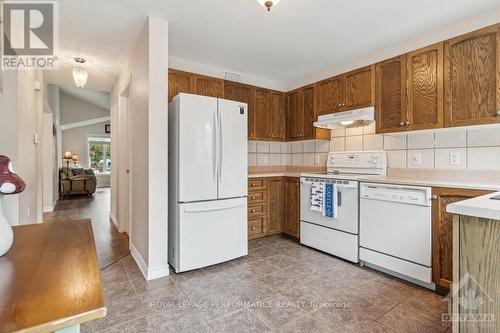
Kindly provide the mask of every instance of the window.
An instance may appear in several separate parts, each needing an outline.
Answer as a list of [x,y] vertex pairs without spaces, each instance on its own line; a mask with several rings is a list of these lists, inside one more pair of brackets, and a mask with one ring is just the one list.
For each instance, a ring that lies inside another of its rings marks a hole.
[[109,137],[88,137],[88,153],[89,167],[94,170],[94,173],[110,173],[111,169],[111,150],[110,141],[111,141]]

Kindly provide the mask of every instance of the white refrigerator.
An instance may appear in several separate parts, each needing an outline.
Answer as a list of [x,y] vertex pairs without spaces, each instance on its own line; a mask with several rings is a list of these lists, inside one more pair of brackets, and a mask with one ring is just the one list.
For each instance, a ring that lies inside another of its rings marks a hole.
[[169,263],[178,273],[208,266],[234,259],[248,254],[247,237],[247,129],[248,109],[246,104],[222,99],[181,93],[175,97],[169,107]]

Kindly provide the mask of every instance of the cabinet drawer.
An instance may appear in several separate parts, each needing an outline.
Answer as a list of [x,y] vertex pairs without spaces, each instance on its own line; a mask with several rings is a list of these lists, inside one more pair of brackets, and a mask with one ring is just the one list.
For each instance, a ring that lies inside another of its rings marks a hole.
[[265,220],[265,218],[257,218],[255,219],[249,219],[248,222],[248,238],[251,239],[262,237],[263,235]]
[[262,203],[266,201],[266,192],[264,191],[252,191],[251,193],[250,191],[247,198],[248,202],[248,206],[255,204],[257,204]]
[[264,216],[265,210],[265,203],[253,206],[249,206],[248,209],[248,216],[249,220],[251,218],[260,217]]
[[263,179],[249,179],[248,182],[248,191],[250,192],[256,190],[261,190],[265,188],[265,180]]

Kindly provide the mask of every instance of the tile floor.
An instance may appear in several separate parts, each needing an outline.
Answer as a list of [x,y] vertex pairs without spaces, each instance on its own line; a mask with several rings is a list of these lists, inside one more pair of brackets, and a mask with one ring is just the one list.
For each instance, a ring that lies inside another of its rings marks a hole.
[[278,236],[249,242],[249,256],[226,263],[182,274],[173,273],[168,277],[146,282],[132,258],[128,256],[102,271],[103,286],[108,313],[107,317],[82,325],[82,332],[106,333],[157,332],[412,332],[420,333],[451,332],[450,328],[441,323],[441,314],[447,311],[447,304],[441,296],[369,269],[358,266],[303,246],[282,236]]

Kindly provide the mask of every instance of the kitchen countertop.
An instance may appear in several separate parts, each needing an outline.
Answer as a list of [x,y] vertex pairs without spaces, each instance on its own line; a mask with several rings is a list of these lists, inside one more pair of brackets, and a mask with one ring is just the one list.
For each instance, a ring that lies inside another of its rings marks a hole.
[[500,220],[500,200],[494,200],[489,198],[500,195],[500,192],[497,192],[486,195],[462,201],[450,204],[447,207],[447,212],[462,215],[477,217],[487,219]]
[[258,178],[277,177],[300,177],[301,172],[297,171],[279,171],[271,172],[273,171],[270,171],[266,172],[249,172],[248,174],[248,178]]
[[421,186],[438,187],[458,188],[483,190],[500,191],[500,183],[489,183],[481,181],[470,181],[466,180],[464,181],[456,179],[450,179],[436,178],[431,176],[429,177],[411,177],[389,176],[364,176],[359,178],[359,181],[366,182],[371,182],[392,184],[411,185]]

